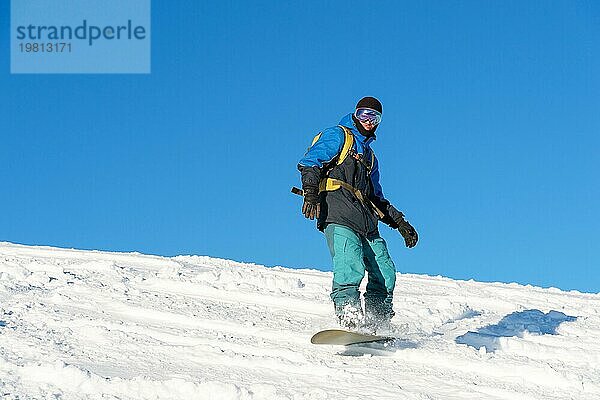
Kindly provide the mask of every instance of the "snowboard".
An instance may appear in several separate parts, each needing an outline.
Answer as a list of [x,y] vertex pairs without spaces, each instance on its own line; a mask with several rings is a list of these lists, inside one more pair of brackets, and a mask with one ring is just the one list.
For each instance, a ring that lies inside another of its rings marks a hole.
[[311,339],[311,344],[341,345],[349,345],[378,342],[385,342],[394,340],[394,337],[374,335],[338,329],[330,329],[321,331],[313,335]]

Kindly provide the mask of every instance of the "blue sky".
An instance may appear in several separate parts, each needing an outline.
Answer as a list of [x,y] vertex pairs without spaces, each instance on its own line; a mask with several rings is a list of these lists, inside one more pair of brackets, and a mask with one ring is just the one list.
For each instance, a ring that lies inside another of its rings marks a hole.
[[300,213],[301,199],[288,191],[300,182],[296,164],[317,132],[336,123],[366,94],[380,98],[385,112],[374,147],[380,160],[384,193],[418,230],[421,240],[416,248],[407,250],[398,232],[380,226],[399,271],[487,281],[501,281],[600,292],[600,193],[598,175],[600,168],[600,3],[592,1],[412,2],[233,2],[154,2],[152,6],[152,74],[141,75],[10,75],[8,3],[0,2],[0,210],[0,240],[28,244],[162,254],[198,254],[287,267],[331,269],[324,237]]

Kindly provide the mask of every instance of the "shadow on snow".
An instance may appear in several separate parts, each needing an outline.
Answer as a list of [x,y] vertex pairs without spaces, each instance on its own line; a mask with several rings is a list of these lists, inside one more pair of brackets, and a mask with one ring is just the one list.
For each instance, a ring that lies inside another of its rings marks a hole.
[[398,338],[384,343],[378,342],[364,343],[353,345],[348,345],[343,351],[338,353],[338,355],[347,356],[354,356],[358,357],[366,355],[379,356],[390,356],[390,354],[403,349],[413,349],[419,347],[418,343],[410,340]]
[[478,349],[485,346],[487,352],[493,352],[501,348],[500,337],[523,337],[525,332],[541,335],[545,334],[556,335],[558,326],[564,322],[574,321],[578,318],[556,311],[551,311],[544,313],[539,310],[534,309],[524,311],[514,312],[506,316],[495,325],[489,325],[479,329],[475,332],[470,331],[465,334],[460,336],[455,339],[456,343],[467,345]]

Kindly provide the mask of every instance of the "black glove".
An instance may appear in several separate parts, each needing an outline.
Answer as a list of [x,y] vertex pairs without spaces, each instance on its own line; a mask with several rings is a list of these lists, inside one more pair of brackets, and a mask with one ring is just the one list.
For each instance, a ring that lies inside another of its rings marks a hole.
[[398,225],[398,229],[400,233],[403,237],[405,241],[406,247],[411,248],[417,244],[418,240],[418,235],[415,229],[404,219],[403,214],[395,221]]
[[306,187],[303,189],[304,195],[304,202],[302,208],[302,212],[306,218],[308,218],[312,220],[319,217],[320,213],[320,201],[319,196],[318,189],[313,187]]

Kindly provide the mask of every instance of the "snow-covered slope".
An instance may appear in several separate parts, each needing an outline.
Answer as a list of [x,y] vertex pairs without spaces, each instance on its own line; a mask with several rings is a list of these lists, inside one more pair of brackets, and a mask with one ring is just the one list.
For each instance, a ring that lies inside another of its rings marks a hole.
[[396,316],[392,322],[403,330],[402,338],[388,346],[356,347],[316,346],[309,343],[312,333],[335,325],[328,295],[332,274],[317,271],[271,268],[206,257],[184,256],[169,258],[132,254],[57,249],[0,243],[0,397],[10,399],[442,399],[600,399],[600,295],[515,285],[456,281],[439,277],[399,274],[395,302]]

